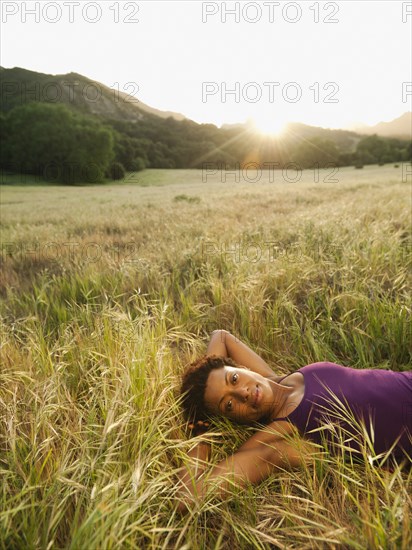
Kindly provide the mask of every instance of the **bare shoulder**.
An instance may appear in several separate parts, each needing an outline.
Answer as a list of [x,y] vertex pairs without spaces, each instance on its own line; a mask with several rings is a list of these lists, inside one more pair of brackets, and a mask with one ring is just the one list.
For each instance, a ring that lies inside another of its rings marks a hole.
[[285,376],[280,376],[273,373],[273,374],[264,377],[266,378],[273,381],[278,383]]

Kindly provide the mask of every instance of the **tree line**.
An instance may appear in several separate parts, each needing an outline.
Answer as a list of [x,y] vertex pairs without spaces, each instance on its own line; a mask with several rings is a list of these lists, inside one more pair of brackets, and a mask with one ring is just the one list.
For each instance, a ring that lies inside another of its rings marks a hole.
[[383,138],[376,135],[359,138],[352,152],[348,152],[347,136],[341,131],[331,131],[332,140],[315,134],[302,138],[297,127],[278,139],[261,136],[246,126],[219,130],[214,124],[198,124],[189,120],[178,121],[172,118],[163,119],[154,115],[147,114],[139,120],[121,120],[109,119],[99,115],[83,114],[63,104],[31,102],[0,113],[0,158],[1,168],[13,172],[38,175],[48,180],[68,184],[83,182],[102,182],[108,179],[122,179],[126,172],[137,171],[147,168],[202,168],[207,164],[228,170],[253,164],[263,168],[274,165],[281,168],[294,162],[300,169],[329,166],[352,166],[361,167],[368,164],[382,164],[412,160],[412,142],[394,138]]

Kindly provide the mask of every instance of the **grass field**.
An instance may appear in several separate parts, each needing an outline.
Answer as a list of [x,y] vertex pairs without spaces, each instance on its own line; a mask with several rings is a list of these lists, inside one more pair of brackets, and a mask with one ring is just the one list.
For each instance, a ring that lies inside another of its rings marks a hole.
[[[175,473],[193,442],[186,440],[177,397],[180,375],[188,363],[204,352],[212,329],[225,328],[246,342],[270,364],[276,373],[285,374],[311,362],[327,360],[358,368],[411,369],[411,177],[403,165],[314,172],[292,173],[256,174],[206,174],[193,170],[152,170],[130,175],[121,183],[64,187],[10,177],[0,189],[2,242],[0,294],[1,309],[0,440],[0,549],[228,548],[410,548],[412,544],[411,510],[412,473],[380,469],[371,454],[364,464],[352,464],[335,455],[297,471],[276,474],[259,486],[235,492],[226,503],[208,499],[191,515],[180,517],[174,510]],[[220,422],[212,433],[214,462],[235,450],[248,436],[249,430]]]

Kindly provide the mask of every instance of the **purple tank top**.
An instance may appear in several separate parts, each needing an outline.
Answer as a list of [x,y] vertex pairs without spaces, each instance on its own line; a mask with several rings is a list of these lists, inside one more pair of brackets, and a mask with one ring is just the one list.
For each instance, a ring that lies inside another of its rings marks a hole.
[[323,432],[327,442],[332,443],[334,439],[332,424],[341,426],[349,447],[359,450],[359,446],[351,438],[359,432],[359,421],[363,420],[376,454],[388,451],[395,444],[393,454],[401,458],[405,454],[412,458],[412,372],[398,372],[375,369],[355,369],[328,362],[319,362],[302,367],[297,371],[303,375],[305,384],[304,395],[298,407],[284,419],[291,421],[302,434],[318,443],[322,441]]

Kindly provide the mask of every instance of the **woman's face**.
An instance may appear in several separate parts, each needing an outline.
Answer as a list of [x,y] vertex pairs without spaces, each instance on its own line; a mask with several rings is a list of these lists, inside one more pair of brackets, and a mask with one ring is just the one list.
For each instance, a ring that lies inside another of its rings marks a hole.
[[241,367],[224,366],[224,367],[212,370],[208,377],[204,396],[205,404],[210,413],[224,416],[239,423],[250,424],[273,412],[274,398],[272,387],[268,379],[257,373]]

